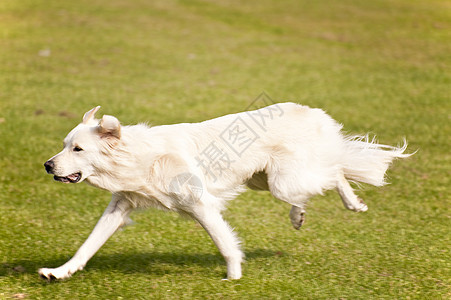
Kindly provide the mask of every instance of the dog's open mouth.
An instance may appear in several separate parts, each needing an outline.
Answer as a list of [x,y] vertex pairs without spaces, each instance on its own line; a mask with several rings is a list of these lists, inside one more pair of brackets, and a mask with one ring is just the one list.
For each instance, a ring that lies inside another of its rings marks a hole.
[[81,172],[76,172],[78,173],[74,173],[65,177],[56,176],[55,174],[54,179],[54,180],[59,181],[65,183],[76,183],[81,180],[82,175],[81,177]]

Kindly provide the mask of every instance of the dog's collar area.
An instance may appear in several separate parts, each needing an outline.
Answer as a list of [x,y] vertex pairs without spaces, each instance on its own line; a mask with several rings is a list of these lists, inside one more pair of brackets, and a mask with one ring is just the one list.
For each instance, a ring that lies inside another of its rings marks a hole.
[[82,176],[81,177],[81,172],[77,172],[69,175],[65,177],[59,176],[54,175],[54,180],[59,181],[65,183],[75,183],[79,182]]

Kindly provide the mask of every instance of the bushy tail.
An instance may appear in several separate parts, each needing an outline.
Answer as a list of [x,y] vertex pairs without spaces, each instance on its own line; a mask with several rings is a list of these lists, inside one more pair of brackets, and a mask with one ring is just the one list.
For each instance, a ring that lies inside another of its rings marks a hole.
[[385,173],[394,159],[399,158],[406,158],[413,154],[403,154],[407,147],[407,143],[405,139],[402,147],[395,147],[386,145],[378,144],[374,137],[371,141],[368,135],[365,136],[355,136],[347,137],[345,141],[345,156],[343,170],[345,177],[350,180],[358,182],[367,183],[376,186],[381,186],[386,184],[385,177]]

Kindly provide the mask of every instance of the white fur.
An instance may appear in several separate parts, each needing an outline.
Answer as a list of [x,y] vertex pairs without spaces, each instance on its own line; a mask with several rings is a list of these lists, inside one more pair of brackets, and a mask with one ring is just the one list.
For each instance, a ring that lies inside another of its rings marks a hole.
[[393,159],[406,157],[406,144],[400,148],[380,145],[365,138],[343,136],[341,126],[321,110],[285,102],[254,111],[229,115],[199,123],[150,127],[142,124],[133,126],[122,126],[114,116],[104,116],[100,121],[93,118],[99,106],[86,113],[81,124],[74,128],[64,140],[64,150],[46,162],[47,171],[65,182],[87,181],[91,185],[110,191],[113,195],[111,202],[91,234],[72,259],[57,269],[39,269],[40,276],[50,279],[66,278],[84,267],[87,262],[115,231],[127,222],[129,213],[135,208],[152,207],[174,211],[191,216],[199,222],[209,234],[227,262],[227,278],[240,279],[243,254],[239,247],[239,240],[221,215],[226,200],[233,198],[242,191],[246,185],[254,189],[270,191],[275,197],[292,205],[289,217],[296,230],[304,223],[304,206],[309,197],[330,189],[337,188],[346,208],[356,211],[366,211],[367,207],[354,193],[347,179],[379,186],[385,184],[384,175]]

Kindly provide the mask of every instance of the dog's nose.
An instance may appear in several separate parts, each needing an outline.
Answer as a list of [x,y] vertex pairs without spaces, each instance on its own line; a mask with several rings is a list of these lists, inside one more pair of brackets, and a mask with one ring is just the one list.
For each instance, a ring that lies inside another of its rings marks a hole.
[[53,171],[54,167],[54,165],[55,165],[53,161],[50,160],[46,162],[45,163],[44,165],[47,172],[47,173],[51,173]]

